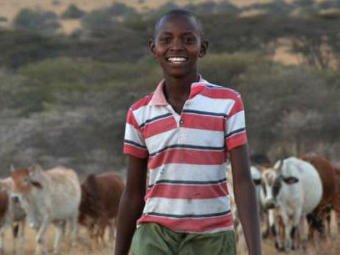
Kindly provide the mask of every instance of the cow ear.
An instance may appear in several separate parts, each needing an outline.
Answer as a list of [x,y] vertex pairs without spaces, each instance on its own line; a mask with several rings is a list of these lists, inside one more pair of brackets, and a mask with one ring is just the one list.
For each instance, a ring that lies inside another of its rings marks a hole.
[[284,161],[283,159],[282,159],[278,161],[278,164],[275,164],[274,168],[276,172],[281,172],[282,170],[283,165]]
[[34,180],[30,180],[30,183],[35,187],[39,189],[42,189],[43,188],[42,184],[38,181]]
[[294,184],[298,182],[299,181],[298,178],[294,177],[295,176],[292,176],[288,177],[283,177],[283,181],[287,184]]
[[32,166],[32,170],[30,172],[34,173],[33,172],[39,173],[37,172],[42,172],[43,171],[42,167],[38,164],[35,164],[33,168]]

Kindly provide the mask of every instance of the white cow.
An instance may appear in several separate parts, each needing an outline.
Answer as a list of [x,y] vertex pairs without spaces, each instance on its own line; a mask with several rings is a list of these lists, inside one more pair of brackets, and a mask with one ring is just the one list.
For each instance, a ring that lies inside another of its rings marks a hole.
[[[5,233],[8,227],[12,227],[13,241],[13,252],[15,249],[17,254],[22,254],[24,241],[25,216],[26,216],[24,211],[21,206],[18,200],[11,198],[11,193],[13,186],[13,180],[9,177],[4,179],[0,179],[0,253],[4,253],[4,239]],[[16,246],[16,241],[17,235],[19,238],[19,246]]]
[[71,242],[74,243],[77,230],[78,209],[81,197],[81,192],[79,180],[77,174],[72,169],[68,169],[64,167],[57,167],[44,172],[38,165],[30,169],[12,169],[12,177],[14,182],[13,193],[18,196],[26,213],[31,226],[38,231],[36,239],[37,245],[36,250],[36,254],[47,254],[47,248],[45,245],[45,235],[49,224],[52,223],[57,227],[57,233],[54,246],[55,255],[60,253],[60,242],[64,234],[66,222],[70,222],[71,226]]
[[[265,203],[268,207],[272,202],[279,208],[285,230],[285,251],[294,248],[293,243],[295,230],[299,230],[302,241],[306,239],[303,223],[307,214],[311,213],[318,205],[322,196],[322,185],[320,177],[316,169],[309,163],[293,157],[291,157],[282,161],[278,161],[274,166],[277,176],[274,181],[272,188],[267,194],[267,199]],[[271,193],[273,197],[269,197]]]

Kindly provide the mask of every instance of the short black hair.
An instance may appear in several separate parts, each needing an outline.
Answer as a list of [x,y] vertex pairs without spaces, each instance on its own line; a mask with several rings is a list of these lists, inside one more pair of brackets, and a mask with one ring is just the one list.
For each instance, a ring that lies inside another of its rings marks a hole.
[[158,18],[158,19],[155,25],[154,30],[153,36],[155,37],[158,30],[161,24],[161,21],[167,18],[169,18],[175,16],[183,16],[191,19],[194,20],[196,26],[201,36],[203,33],[202,26],[200,21],[196,15],[192,12],[188,10],[184,9],[174,9],[167,12]]

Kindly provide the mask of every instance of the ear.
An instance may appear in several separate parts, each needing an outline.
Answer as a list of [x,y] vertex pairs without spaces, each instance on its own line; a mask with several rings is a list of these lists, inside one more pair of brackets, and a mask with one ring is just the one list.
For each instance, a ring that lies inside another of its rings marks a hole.
[[149,39],[148,44],[149,49],[151,53],[155,56],[156,56],[155,49],[155,43],[154,39]]
[[274,167],[274,170],[277,172],[281,172],[282,171],[283,163],[284,165],[284,160],[282,159],[278,161],[280,162],[279,163],[277,167]]
[[202,39],[201,44],[200,50],[199,57],[201,57],[201,58],[205,56],[207,52],[209,43],[208,42],[207,40],[203,40]]
[[287,184],[294,184],[298,182],[299,180],[299,179],[293,176],[289,176],[291,177],[283,177],[283,181]]
[[29,182],[35,187],[39,189],[42,189],[43,187],[41,183],[35,180],[30,180]]

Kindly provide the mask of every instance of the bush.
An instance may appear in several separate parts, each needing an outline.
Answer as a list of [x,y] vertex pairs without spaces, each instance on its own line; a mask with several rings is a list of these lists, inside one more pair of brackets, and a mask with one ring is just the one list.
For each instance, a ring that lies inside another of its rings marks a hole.
[[74,4],[70,4],[69,6],[62,15],[62,18],[67,19],[76,19],[80,18],[84,16],[85,12],[80,9],[75,5]]
[[21,9],[17,15],[14,19],[13,23],[15,28],[29,31],[38,33],[45,36],[49,36],[54,34],[60,27],[58,20],[58,18],[56,14],[50,11],[45,12],[45,11],[34,10],[28,9]]
[[11,68],[17,68],[23,65],[34,62],[42,60],[42,59],[55,57],[59,55],[69,47],[62,37],[57,38],[51,37],[45,37],[38,34],[25,31],[15,31],[1,30],[0,28],[0,66],[5,66]]

